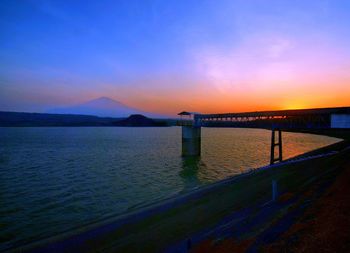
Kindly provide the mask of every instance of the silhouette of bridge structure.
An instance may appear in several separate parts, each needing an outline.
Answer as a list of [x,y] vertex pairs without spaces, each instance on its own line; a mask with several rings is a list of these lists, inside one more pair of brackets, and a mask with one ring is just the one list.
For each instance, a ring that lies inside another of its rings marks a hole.
[[[282,131],[290,131],[329,130],[350,129],[350,107],[336,107],[332,108],[321,108],[309,109],[287,110],[248,112],[236,113],[203,114],[184,112],[178,114],[183,117],[188,117],[188,119],[183,119],[177,124],[182,126],[182,154],[185,156],[196,156],[200,155],[201,147],[201,127],[220,127],[243,128],[259,128],[272,130],[271,141],[271,147],[270,164],[282,161]],[[275,155],[275,148],[278,148],[278,156]]]

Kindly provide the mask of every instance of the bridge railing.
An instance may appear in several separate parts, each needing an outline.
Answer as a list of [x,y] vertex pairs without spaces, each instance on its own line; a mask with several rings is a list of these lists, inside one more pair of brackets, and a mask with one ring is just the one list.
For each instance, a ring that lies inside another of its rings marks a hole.
[[282,116],[258,117],[219,117],[221,116],[213,117],[200,117],[199,122],[201,126],[214,127],[225,127],[260,128],[264,128],[271,129],[275,128],[292,129],[308,129],[312,128],[315,129],[330,128],[330,119],[329,115],[315,115],[311,116],[309,115],[307,116],[288,116],[280,117]]

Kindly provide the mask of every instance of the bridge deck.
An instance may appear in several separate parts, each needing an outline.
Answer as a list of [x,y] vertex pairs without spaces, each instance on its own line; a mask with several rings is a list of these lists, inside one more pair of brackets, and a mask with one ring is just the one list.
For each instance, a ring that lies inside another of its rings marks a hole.
[[197,114],[194,116],[200,119],[223,118],[227,118],[248,117],[276,117],[299,116],[305,116],[320,115],[343,114],[350,114],[350,107],[337,107],[333,108],[322,108],[304,109],[286,110],[264,111],[247,112],[235,113],[230,113],[208,114]]
[[266,111],[247,112],[237,113],[202,114],[195,114],[194,119],[195,125],[199,126],[218,127],[240,127],[263,128],[271,129],[272,128],[295,129],[318,129],[331,128],[331,116],[335,114],[343,114],[350,115],[350,107],[337,107],[335,108],[322,108],[308,109],[288,110]]

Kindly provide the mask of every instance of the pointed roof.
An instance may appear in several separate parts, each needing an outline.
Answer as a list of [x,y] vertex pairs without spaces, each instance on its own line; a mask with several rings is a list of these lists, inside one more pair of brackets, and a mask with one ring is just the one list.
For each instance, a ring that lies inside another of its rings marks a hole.
[[193,113],[185,111],[183,111],[177,114],[183,116],[184,115],[189,116],[193,114]]

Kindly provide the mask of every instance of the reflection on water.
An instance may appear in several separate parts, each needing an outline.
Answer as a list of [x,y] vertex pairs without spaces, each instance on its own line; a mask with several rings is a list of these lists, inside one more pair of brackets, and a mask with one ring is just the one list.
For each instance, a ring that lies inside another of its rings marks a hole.
[[[163,128],[129,128],[103,127],[65,128],[53,127],[51,128],[0,128],[0,250],[5,248],[92,222],[111,215],[120,214],[192,189],[242,172],[249,168],[265,165],[269,163],[270,131],[258,129],[224,129],[202,128],[202,158],[189,158],[185,159],[181,157],[181,127]],[[337,139],[327,137],[294,133],[283,133],[284,159],[329,144],[334,143]]]
[[204,162],[198,157],[183,157],[182,160],[182,169],[179,174],[183,181],[184,187],[184,191],[189,190],[187,189],[192,189],[201,185],[202,183],[198,176],[199,172],[200,171],[205,173],[208,169]]

